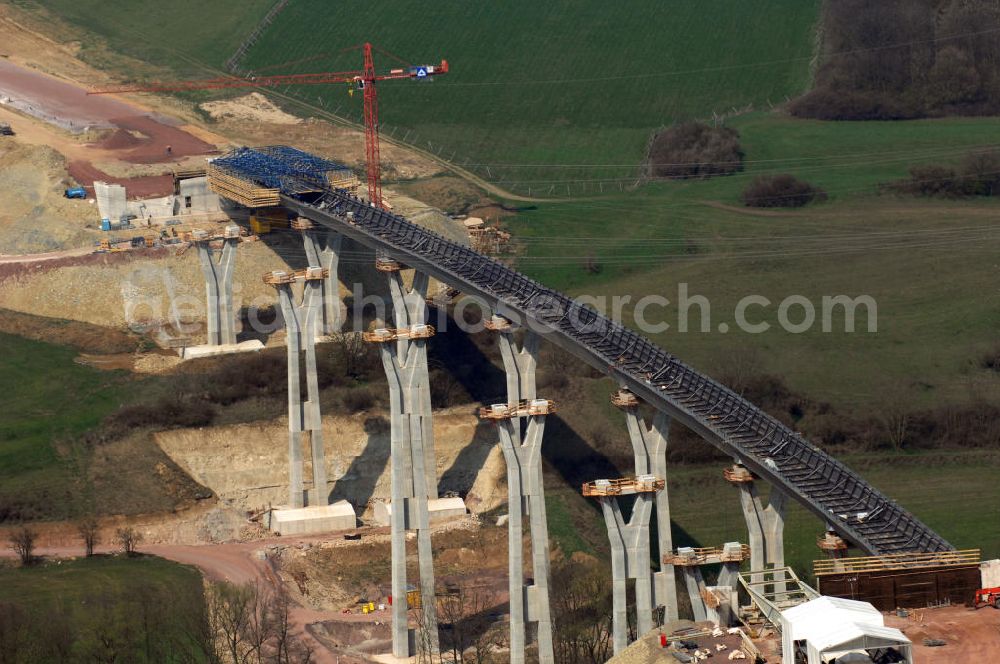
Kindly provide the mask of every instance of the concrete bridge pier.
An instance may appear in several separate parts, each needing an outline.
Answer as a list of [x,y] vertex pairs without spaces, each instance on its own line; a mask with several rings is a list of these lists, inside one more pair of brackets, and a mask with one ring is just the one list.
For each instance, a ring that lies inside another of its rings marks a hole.
[[204,231],[194,233],[192,239],[198,254],[206,286],[206,300],[207,346],[236,345],[236,332],[235,313],[233,309],[233,278],[237,247],[240,241],[240,230],[238,226],[230,225],[225,228],[221,239],[223,246],[219,262],[213,261],[211,241],[219,238],[210,236]]
[[[286,331],[288,393],[290,486],[289,491],[289,504],[293,508],[328,504],[327,482],[319,400],[320,396],[316,361],[314,329],[320,303],[320,290],[324,272],[321,268],[315,267],[296,273],[274,272],[264,278],[277,289]],[[302,446],[307,440],[311,451],[312,486],[307,495],[304,489]],[[303,281],[302,303],[296,304],[291,285],[299,280]],[[303,355],[307,394],[306,402],[301,399],[301,375]]]
[[[432,442],[423,438],[431,426],[429,392],[427,384],[426,339],[434,334],[433,328],[425,324],[427,276],[416,273],[409,293],[403,286],[397,266],[395,270],[380,269],[388,272],[397,330],[378,329],[363,336],[367,341],[378,343],[390,390],[390,414],[391,494],[390,513],[392,568],[392,647],[394,657],[405,658],[417,655],[417,649],[433,654],[439,652],[434,576],[429,519],[428,501],[432,486],[436,486]],[[422,612],[419,632],[414,632],[408,628],[408,590],[406,562],[406,536],[408,530],[416,531]],[[431,442],[431,465],[428,469],[425,442]]]
[[[624,412],[635,459],[635,473],[637,477],[649,474],[665,480],[667,475],[667,462],[666,457],[670,417],[661,411],[656,412],[651,425],[647,426],[639,411],[638,399],[624,387],[612,396],[612,402]],[[670,515],[669,495],[666,481],[663,488],[655,494],[655,506],[660,570],[653,575],[653,607],[664,607],[664,621],[674,621],[678,619],[677,585],[673,565],[664,561],[664,556],[673,550]]]
[[301,218],[293,222],[293,226],[302,230],[304,247],[308,264],[322,267],[328,274],[321,284],[322,309],[317,317],[316,336],[321,337],[329,336],[341,330],[345,319],[344,307],[340,298],[339,281],[339,262],[343,236],[333,231],[316,229],[315,225],[307,219]]
[[[388,275],[389,290],[393,306],[393,317],[397,329],[404,329],[426,324],[428,315],[427,298],[429,283],[428,275],[414,271],[411,288],[406,288],[397,264],[395,269],[386,269],[383,262],[380,271],[386,271]],[[420,415],[421,436],[423,460],[422,466],[426,475],[427,499],[438,499],[438,488],[430,387],[426,354],[424,353],[422,361],[415,367],[414,406]],[[412,342],[402,338],[397,341],[397,353],[399,357],[405,357],[406,347]]]
[[695,566],[686,566],[681,568],[692,609],[693,621],[698,622],[707,620],[707,610],[704,595],[706,588],[703,576],[699,567]]
[[613,650],[616,655],[628,647],[627,594],[627,578],[635,579],[635,591],[638,634],[644,635],[653,628],[652,613],[652,580],[650,566],[649,535],[649,522],[653,504],[653,496],[649,493],[638,493],[628,523],[623,518],[617,498],[607,496],[599,498],[609,535],[612,563],[613,613]]
[[[525,663],[529,623],[535,623],[539,663],[546,664],[554,662],[552,627],[549,592],[549,546],[542,471],[541,448],[546,415],[553,409],[550,401],[537,399],[535,375],[538,350],[538,336],[527,329],[520,349],[513,335],[516,328],[506,319],[495,315],[486,327],[499,332],[499,341],[507,378],[507,403],[485,408],[481,411],[481,418],[494,420],[497,425],[507,468],[509,514],[508,519],[510,621],[510,661],[514,664]],[[533,584],[525,585],[523,566],[523,518],[528,513],[533,577]]]
[[[739,488],[742,508],[747,525],[749,543],[751,554],[751,572],[758,572],[751,577],[754,583],[763,581],[764,575],[760,573],[767,569],[784,567],[784,546],[783,537],[786,494],[777,487],[772,485],[767,507],[764,507],[756,487],[755,478],[746,467],[737,462],[724,472],[725,479]],[[785,592],[785,582],[775,582],[774,592]]]
[[699,567],[694,566],[682,568],[691,603],[694,621],[708,620],[724,627],[736,624],[736,616],[735,605],[737,601],[739,567],[739,563],[723,563],[716,587],[707,587]]

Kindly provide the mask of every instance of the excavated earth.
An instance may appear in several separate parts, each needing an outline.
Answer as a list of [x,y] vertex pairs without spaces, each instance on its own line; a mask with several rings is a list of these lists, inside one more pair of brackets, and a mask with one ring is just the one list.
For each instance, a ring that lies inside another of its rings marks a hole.
[[[160,448],[198,483],[211,489],[225,505],[243,511],[255,511],[265,507],[286,504],[288,499],[288,437],[287,418],[277,420],[197,429],[181,429],[156,433],[155,439]],[[347,500],[353,504],[360,518],[370,518],[374,501],[387,501],[390,497],[388,413],[373,411],[348,416],[330,415],[323,417],[323,434],[330,499]],[[463,494],[469,508],[477,512],[493,509],[506,499],[505,471],[494,428],[481,423],[469,407],[434,411],[435,448],[440,491]],[[304,475],[311,478],[311,460],[306,453]]]

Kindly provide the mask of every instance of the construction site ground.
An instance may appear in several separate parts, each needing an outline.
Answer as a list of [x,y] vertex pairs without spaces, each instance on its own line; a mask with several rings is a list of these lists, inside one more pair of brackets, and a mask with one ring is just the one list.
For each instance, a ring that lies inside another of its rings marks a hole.
[[[1000,661],[1000,611],[990,607],[975,609],[965,606],[953,605],[923,609],[909,609],[905,618],[893,613],[886,614],[886,625],[900,629],[913,643],[914,664],[951,664]],[[943,641],[944,645],[936,646],[926,645],[926,640]]]

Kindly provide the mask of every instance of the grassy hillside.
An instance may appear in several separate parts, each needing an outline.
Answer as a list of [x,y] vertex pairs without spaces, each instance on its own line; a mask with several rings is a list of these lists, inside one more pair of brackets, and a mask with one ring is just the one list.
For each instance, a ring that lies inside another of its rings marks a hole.
[[122,661],[155,663],[208,661],[202,646],[207,634],[201,576],[196,569],[153,557],[127,558],[98,556],[94,558],[45,563],[26,568],[0,567],[0,626],[3,630],[5,659],[13,664],[49,661],[73,662]]
[[[81,57],[97,66],[122,73],[134,73],[139,62],[170,70],[178,76],[206,76],[206,67],[218,67],[224,64],[273,3],[273,0],[214,0],[210,2],[184,0],[168,3],[127,0],[13,0],[13,4],[32,10],[45,9],[64,21],[69,27],[84,32],[80,39]],[[106,52],[95,45],[95,39],[103,40],[112,50],[136,59],[128,63],[106,59]]]
[[[651,307],[649,319],[670,322],[671,330],[653,335],[657,341],[686,360],[718,376],[753,354],[756,370],[783,375],[794,390],[847,409],[879,409],[890,398],[919,407],[1000,396],[1000,376],[979,366],[981,356],[994,345],[1000,328],[1000,308],[994,285],[999,275],[994,256],[996,200],[940,201],[878,194],[877,184],[904,176],[911,164],[954,162],[998,133],[1000,118],[986,118],[887,123],[837,123],[794,120],[774,114],[752,114],[730,121],[741,133],[748,157],[745,173],[706,181],[650,183],[637,191],[532,207],[508,219],[524,249],[518,265],[544,283],[580,295],[627,296],[663,295],[673,303],[667,308]],[[878,334],[843,334],[842,316],[835,317],[834,333],[823,333],[819,326],[801,335],[778,328],[777,304],[790,295],[804,295],[819,309],[823,296],[870,295],[878,304]],[[753,211],[740,204],[739,193],[756,175],[789,171],[826,189],[831,201],[796,211]],[[713,306],[711,331],[702,334],[696,308],[689,333],[678,332],[678,283],[687,283],[690,294],[705,295]],[[766,320],[773,327],[764,334],[736,333],[733,312],[739,299],[758,293],[774,303],[768,311],[756,310],[754,319]],[[728,334],[718,332],[720,322],[731,327]],[[631,304],[623,310],[631,321]]]
[[5,394],[5,405],[0,418],[0,505],[15,514],[0,514],[0,521],[20,516],[31,518],[35,509],[67,510],[78,489],[73,480],[79,471],[73,466],[76,460],[67,443],[74,437],[95,427],[109,413],[118,408],[127,397],[128,377],[122,372],[106,372],[73,363],[76,352],[70,348],[37,342],[0,333],[0,393]]
[[[448,59],[453,72],[429,85],[397,80],[379,87],[382,129],[418,146],[439,151],[490,179],[517,180],[517,191],[549,189],[548,180],[632,179],[651,131],[678,118],[726,112],[733,106],[766,105],[800,93],[807,85],[818,1],[774,0],[765,4],[683,0],[653,1],[615,5],[593,0],[459,4],[409,0],[375,4],[352,0],[330,4],[321,0],[292,2],[251,51],[245,64],[252,69],[289,72],[357,69],[361,53],[338,53],[341,49],[367,41],[418,64]],[[344,86],[291,89],[292,94],[359,120],[361,95],[349,99]],[[382,70],[399,64],[379,53],[375,64]]]

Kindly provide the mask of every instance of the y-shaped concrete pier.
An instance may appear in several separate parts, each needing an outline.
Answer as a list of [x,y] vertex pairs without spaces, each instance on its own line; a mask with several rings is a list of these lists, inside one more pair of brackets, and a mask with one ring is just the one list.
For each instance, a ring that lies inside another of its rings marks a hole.
[[[541,448],[546,416],[554,411],[554,403],[536,397],[535,371],[537,364],[538,336],[526,329],[520,349],[514,337],[515,328],[510,321],[500,316],[494,316],[485,326],[499,333],[499,341],[507,378],[507,402],[481,409],[480,416],[496,423],[507,468],[508,496],[509,586],[510,608],[510,660],[512,664],[523,664],[526,660],[528,624],[535,623],[538,660],[541,664],[552,664],[554,657],[549,590],[549,545],[544,495]],[[523,565],[523,518],[526,511],[529,518],[533,584],[525,584]]]
[[[667,552],[661,557],[664,562],[681,568],[691,603],[694,621],[710,620],[722,626],[735,624],[737,619],[738,588],[740,564],[750,556],[749,547],[731,541],[720,548],[699,548],[683,547],[674,552]],[[716,587],[706,587],[700,566],[722,564]]]
[[[319,401],[319,390],[315,348],[315,321],[319,311],[321,283],[328,277],[327,270],[320,267],[312,267],[294,272],[275,271],[264,275],[264,281],[276,287],[287,332],[286,339],[288,367],[289,443],[290,480],[289,496],[290,506],[294,508],[329,504]],[[312,486],[307,496],[303,484],[303,459],[302,454],[303,438],[308,441],[311,450],[313,479]],[[298,281],[303,282],[303,295],[301,305],[296,306],[292,285]],[[301,398],[301,365],[304,352],[307,398],[304,403]]]
[[[393,307],[393,316],[397,330],[425,324],[427,320],[427,298],[429,279],[427,275],[419,272],[414,272],[411,288],[407,289],[402,279],[399,264],[386,258],[379,258],[376,263],[377,270],[387,272],[389,289]],[[426,477],[427,498],[433,500],[438,498],[438,491],[431,397],[426,353],[421,363],[414,367],[417,395],[414,405],[420,414],[421,436],[423,455],[423,466]],[[400,339],[397,343],[397,352],[400,357],[405,356],[405,347],[410,342]]]
[[[751,566],[752,579],[755,583],[763,580],[762,572],[769,568],[784,568],[784,548],[783,535],[786,495],[773,485],[767,507],[764,509],[755,484],[755,478],[746,467],[737,463],[724,471],[725,479],[739,488],[743,512],[746,520],[751,554]],[[776,582],[774,590],[781,593],[785,590],[783,582]]]
[[666,457],[670,419],[667,414],[657,411],[650,426],[646,425],[638,407],[638,399],[628,390],[623,388],[611,396],[612,403],[624,412],[634,454],[636,476],[651,475],[664,479],[664,487],[655,494],[658,551],[661,569],[653,575],[653,607],[664,606],[664,621],[674,621],[678,619],[677,585],[673,566],[664,561],[664,554],[673,550],[668,489],[666,484],[667,466]]
[[380,328],[362,335],[366,341],[378,343],[390,390],[391,433],[390,438],[391,472],[392,637],[394,657],[404,658],[416,655],[416,637],[408,628],[406,550],[406,530],[416,530],[422,611],[420,647],[434,653],[439,652],[434,575],[429,522],[428,499],[435,476],[433,450],[429,456],[431,467],[427,469],[428,457],[425,448],[425,434],[431,427],[429,392],[425,390],[427,379],[426,339],[434,335],[434,328],[424,322],[428,276],[418,273],[414,275],[413,288],[406,294],[397,268],[388,272],[396,322],[404,324],[396,329]]
[[344,323],[345,313],[340,297],[338,271],[343,236],[333,231],[319,228],[308,219],[301,217],[292,222],[292,228],[302,231],[304,248],[308,264],[322,267],[328,275],[321,283],[322,307],[316,319],[316,337],[328,336],[340,331]]
[[[219,234],[211,234],[203,230],[192,231],[192,241],[198,253],[206,285],[207,314],[207,346],[236,345],[235,313],[233,309],[233,278],[237,246],[240,241],[240,228],[235,225],[229,225]],[[221,239],[223,246],[220,259],[217,264],[212,257],[211,241]]]
[[[608,530],[611,548],[613,605],[612,638],[614,654],[618,654],[628,646],[627,596],[627,579],[635,579],[635,590],[638,633],[644,635],[652,629],[652,593],[650,553],[649,522],[655,493],[663,489],[665,482],[651,475],[613,480],[600,479],[583,485],[583,495],[597,498],[600,502]],[[627,523],[624,519],[618,501],[619,496],[635,495],[632,513]]]

